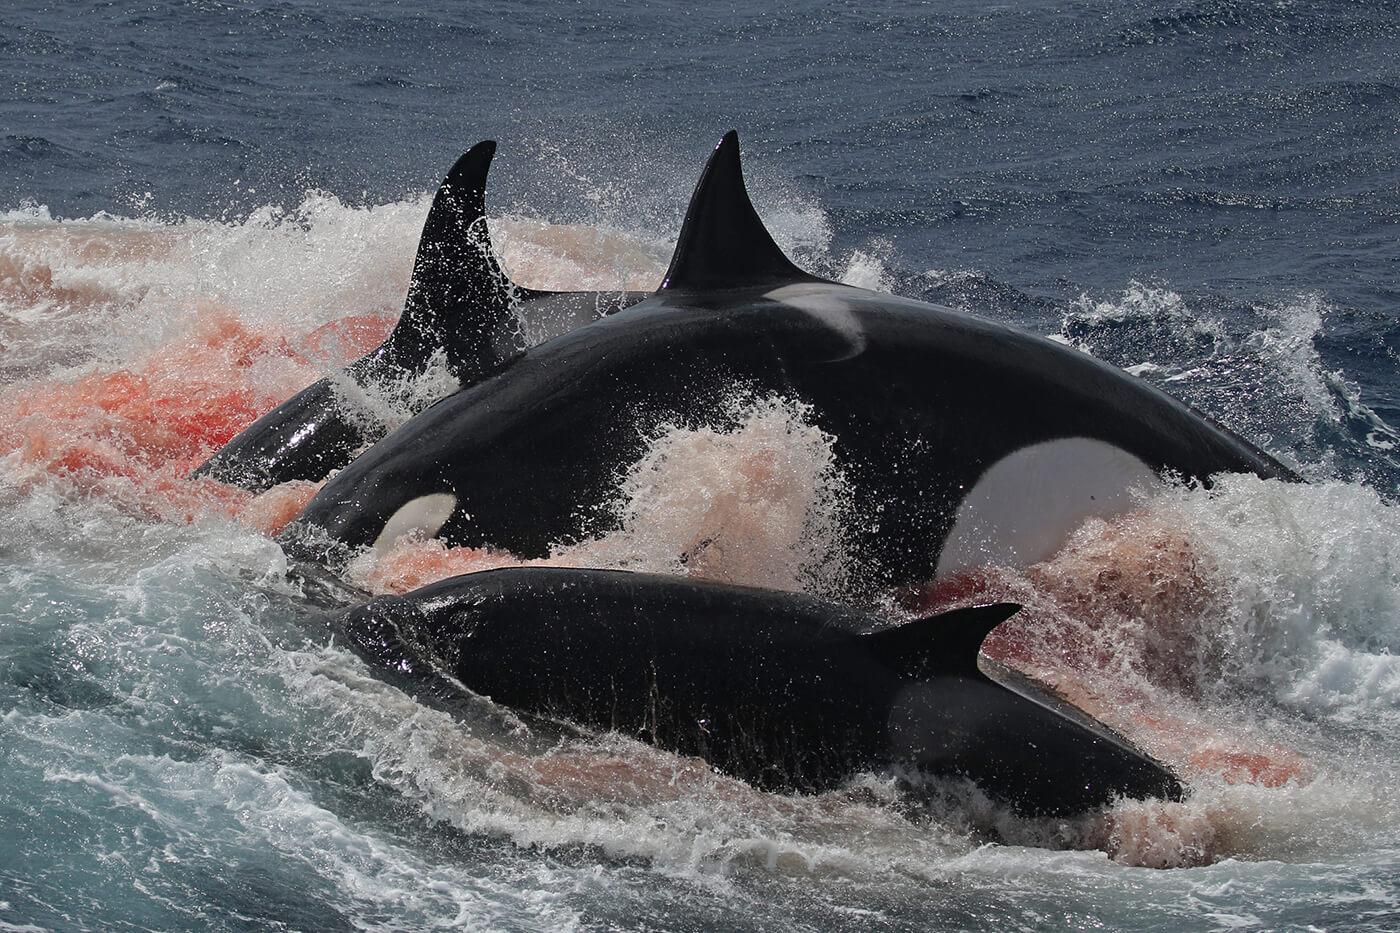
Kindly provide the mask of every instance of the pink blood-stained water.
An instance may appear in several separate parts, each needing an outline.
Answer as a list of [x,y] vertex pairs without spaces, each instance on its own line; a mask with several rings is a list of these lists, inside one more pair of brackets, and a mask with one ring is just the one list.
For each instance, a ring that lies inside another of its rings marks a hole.
[[[0,252],[0,337],[12,382],[0,388],[0,456],[11,484],[57,483],[79,496],[100,497],[150,521],[182,523],[229,518],[271,537],[293,520],[319,487],[315,482],[285,483],[258,495],[188,473],[258,417],[309,384],[375,347],[392,328],[403,289],[398,270],[373,274],[382,292],[336,312],[270,314],[279,300],[312,301],[300,292],[237,302],[225,296],[243,287],[230,279],[220,288],[193,288],[160,306],[173,325],[151,329],[159,337],[124,353],[86,354],[81,343],[140,315],[154,286],[136,271],[189,249],[189,231],[93,233],[60,229],[22,236]],[[896,594],[880,607],[893,621],[970,604],[1011,599],[1025,608],[986,639],[982,652],[992,661],[1015,668],[1125,735],[1175,770],[1198,791],[1184,802],[1124,801],[1064,826],[1007,828],[1004,813],[987,819],[1005,839],[1100,849],[1124,863],[1164,867],[1203,864],[1250,850],[1257,793],[1293,793],[1317,780],[1318,766],[1280,743],[1251,735],[1211,712],[1211,690],[1231,662],[1215,629],[1230,608],[1215,554],[1179,515],[1149,503],[1133,514],[1087,522],[1050,559],[1026,568],[986,567]],[[833,444],[800,402],[737,392],[719,427],[664,426],[637,464],[619,464],[615,530],[595,540],[559,542],[543,560],[525,561],[500,549],[450,547],[435,539],[407,537],[360,555],[350,567],[351,581],[375,593],[402,593],[448,576],[525,563],[643,570],[788,590],[806,590],[840,598],[845,565],[840,543],[848,498]],[[742,795],[745,807],[778,806],[703,769],[625,744],[555,753],[519,762],[524,781],[571,808],[604,798],[668,799],[677,794],[677,767],[689,775],[684,792],[723,807]],[[652,270],[645,250],[622,250],[609,239],[512,220],[499,229],[524,268],[541,274],[581,265],[626,266],[628,286],[638,287]],[[836,796],[807,804],[789,801],[805,822],[848,805]],[[223,261],[249,268],[235,236],[221,241]],[[330,282],[344,296],[361,286]],[[282,230],[255,231],[264,240],[276,240]],[[407,252],[385,265],[407,268]]]
[[163,521],[190,521],[204,515],[223,514],[242,520],[250,527],[272,535],[294,517],[317,488],[309,483],[289,483],[258,496],[212,480],[189,480],[190,471],[272,407],[325,373],[325,360],[347,362],[379,344],[393,321],[364,315],[322,326],[298,338],[245,324],[223,308],[207,306],[191,309],[193,324],[178,338],[113,368],[93,365],[80,375],[5,387],[0,393],[0,450],[15,478],[59,475],[79,491],[112,496],[128,508]]
[[1237,819],[1230,787],[1269,789],[1304,787],[1317,778],[1318,766],[1288,748],[1209,714],[1205,697],[1224,674],[1225,658],[1214,631],[1229,609],[1222,581],[1206,549],[1167,515],[1148,508],[1114,519],[1087,521],[1053,558],[1026,568],[987,568],[962,574],[898,594],[896,604],[905,612],[921,616],[960,606],[1007,600],[1022,604],[1023,609],[992,632],[981,647],[985,657],[1026,674],[1064,700],[1124,734],[1171,767],[1191,786],[1211,789],[1182,801],[1122,801],[1086,823],[1085,840],[1125,863],[1157,867],[1205,864],[1234,854],[1237,841],[1227,829]]

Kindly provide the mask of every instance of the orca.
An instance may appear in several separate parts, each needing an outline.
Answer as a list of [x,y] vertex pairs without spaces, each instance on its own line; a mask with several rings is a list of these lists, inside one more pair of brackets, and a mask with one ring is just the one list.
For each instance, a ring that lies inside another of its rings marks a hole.
[[417,411],[435,400],[410,390],[409,383],[439,361],[458,387],[471,385],[501,370],[524,351],[528,343],[571,330],[647,297],[639,292],[563,292],[528,289],[513,283],[500,268],[491,245],[485,221],[485,183],[496,144],[488,139],[475,145],[458,159],[439,186],[423,227],[404,308],[394,329],[380,346],[336,374],[317,381],[255,421],[192,472],[192,477],[206,476],[256,492],[293,479],[319,481],[347,464],[357,452],[385,435],[388,427],[360,401],[366,392],[389,396]]
[[988,796],[1023,814],[1059,816],[1085,812],[1121,797],[1182,799],[1184,787],[1171,771],[1101,724],[1021,679],[999,684],[978,668],[978,649],[985,636],[1020,607],[1006,603],[955,610],[899,625],[847,606],[799,594],[621,571],[516,566],[450,578],[401,596],[382,597],[338,616],[333,629],[377,669],[440,704],[463,687],[519,713],[632,736],[682,755],[700,757],[722,772],[772,792],[819,792],[839,788],[855,774],[891,770],[970,780]]
[[321,489],[281,539],[294,558],[337,563],[346,553],[412,530],[456,545],[501,547],[522,558],[544,557],[556,546],[618,528],[618,476],[641,457],[659,424],[713,425],[735,392],[794,400],[829,437],[846,490],[841,548],[849,573],[842,585],[855,602],[982,564],[1029,563],[1049,556],[1084,517],[1120,513],[1132,505],[1136,489],[1167,473],[1203,483],[1224,472],[1297,479],[1282,463],[1178,400],[1130,374],[1055,341],[949,308],[827,281],[798,269],[773,241],[745,192],[735,132],[719,142],[692,197],[665,280],[654,295],[628,309],[533,347],[498,374],[439,402],[369,449]]

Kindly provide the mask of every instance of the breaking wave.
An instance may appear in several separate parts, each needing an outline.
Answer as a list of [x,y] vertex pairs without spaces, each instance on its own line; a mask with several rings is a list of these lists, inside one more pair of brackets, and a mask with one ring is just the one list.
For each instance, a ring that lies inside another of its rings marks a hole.
[[[208,752],[191,759],[79,759],[57,768],[30,746],[17,776],[163,812],[180,804],[142,788],[169,781],[219,785],[248,812],[238,838],[290,852],[292,835],[327,841],[316,872],[354,890],[356,873],[385,870],[409,883],[430,870],[331,813],[277,769],[335,768],[425,821],[552,852],[587,847],[708,885],[754,869],[798,876],[999,884],[1013,856],[984,840],[1070,848],[1066,871],[1091,875],[1095,850],[1134,865],[1175,866],[1233,858],[1309,860],[1371,846],[1398,821],[1390,789],[1400,678],[1394,659],[1400,635],[1400,527],[1393,502],[1327,459],[1316,424],[1359,425],[1386,443],[1393,435],[1342,373],[1328,370],[1313,345],[1328,309],[1311,302],[1213,316],[1177,294],[1134,286],[1121,300],[1067,309],[1059,337],[1161,383],[1303,466],[1317,481],[1304,486],[1225,476],[1212,488],[1170,487],[1121,520],[1086,523],[1050,561],[890,596],[891,618],[978,598],[1015,598],[1027,607],[987,643],[989,660],[1022,668],[1129,734],[1189,777],[1196,793],[1182,804],[1126,802],[1073,822],[1016,820],[963,787],[945,786],[912,803],[899,792],[899,775],[859,775],[843,791],[811,798],[764,795],[691,762],[621,738],[536,734],[484,700],[464,720],[433,711],[373,677],[347,653],[287,629],[295,594],[280,551],[267,539],[315,490],[295,483],[257,497],[186,477],[187,471],[264,410],[377,343],[399,309],[426,200],[358,209],[313,192],[295,212],[260,211],[244,221],[51,220],[40,208],[8,213],[0,224],[0,337],[6,348],[0,442],[6,467],[0,510],[18,539],[4,548],[19,565],[76,568],[83,580],[121,580],[122,594],[103,587],[49,641],[81,671],[46,688],[73,708],[78,731],[110,728],[111,706],[164,711],[149,721]],[[793,400],[737,393],[711,425],[662,425],[638,463],[620,466],[616,534],[556,549],[551,563],[655,570],[785,589],[840,591],[844,486],[828,438]],[[507,268],[528,286],[632,288],[660,272],[651,237],[508,217],[494,223]],[[516,562],[511,555],[406,540],[355,567],[361,581],[381,591],[401,590],[454,573]],[[828,261],[856,284],[883,286],[889,261],[877,250]],[[37,743],[35,711],[8,713],[7,728]],[[489,918],[497,891],[460,908],[464,917]],[[268,734],[245,735],[239,722],[265,715]],[[234,651],[245,685],[218,675]],[[103,644],[124,645],[129,658],[112,668]],[[171,650],[181,659],[175,678],[155,662]],[[15,625],[32,634],[40,617],[20,610]]]

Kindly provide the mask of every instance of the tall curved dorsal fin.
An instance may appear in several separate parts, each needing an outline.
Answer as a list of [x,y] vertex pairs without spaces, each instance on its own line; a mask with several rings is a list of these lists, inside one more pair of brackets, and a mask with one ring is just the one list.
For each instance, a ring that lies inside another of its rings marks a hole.
[[477,143],[457,160],[437,190],[422,231],[403,312],[385,347],[401,367],[421,366],[439,347],[446,350],[449,366],[460,381],[472,383],[500,368],[505,361],[521,350],[512,304],[515,287],[498,264],[486,227],[485,206],[486,177],[497,145],[489,140]]
[[796,267],[775,243],[753,207],[744,185],[736,131],[725,133],[712,154],[691,198],[672,259],[660,289],[708,290],[758,285],[767,283],[822,281]]
[[937,675],[981,676],[976,661],[982,642],[994,628],[1020,610],[1021,606],[1014,603],[997,603],[987,605],[956,609],[863,636],[882,662],[909,677],[921,679]]

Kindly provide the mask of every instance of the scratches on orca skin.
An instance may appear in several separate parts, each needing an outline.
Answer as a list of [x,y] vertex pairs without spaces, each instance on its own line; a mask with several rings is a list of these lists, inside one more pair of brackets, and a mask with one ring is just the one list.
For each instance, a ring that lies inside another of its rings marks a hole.
[[831,359],[835,361],[853,358],[865,350],[867,343],[865,331],[858,317],[843,293],[847,287],[826,283],[798,283],[780,287],[766,293],[764,297],[803,311],[819,322],[846,344],[846,353]]
[[1026,566],[1053,555],[1072,531],[1089,517],[1107,518],[1127,511],[1137,504],[1140,493],[1160,487],[1162,481],[1148,465],[1134,455],[1104,441],[1074,436],[1018,448],[988,468],[960,503],[954,526],[942,546],[936,578],[987,565]]
[[455,495],[443,492],[419,496],[402,505],[388,520],[372,546],[377,555],[387,553],[398,539],[407,535],[420,534],[424,537],[433,537],[453,514],[458,501]]

